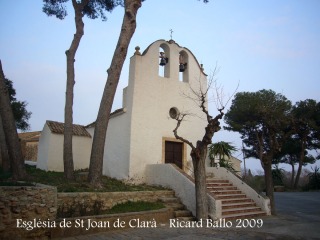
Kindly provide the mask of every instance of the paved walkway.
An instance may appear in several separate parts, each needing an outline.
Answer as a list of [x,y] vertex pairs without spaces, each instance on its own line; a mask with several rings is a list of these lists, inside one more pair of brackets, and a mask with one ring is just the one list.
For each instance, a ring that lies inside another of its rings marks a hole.
[[277,216],[263,217],[263,226],[260,228],[256,227],[252,228],[248,227],[236,228],[237,222],[232,222],[233,227],[229,228],[207,228],[203,226],[202,228],[171,228],[168,226],[160,226],[156,228],[136,229],[128,229],[116,231],[111,231],[103,233],[66,238],[66,240],[109,240],[113,239],[120,240],[131,239],[135,240],[142,239],[190,240],[199,239],[199,240],[240,239],[266,239],[270,240],[277,239],[320,239],[320,192],[305,193],[275,193]]

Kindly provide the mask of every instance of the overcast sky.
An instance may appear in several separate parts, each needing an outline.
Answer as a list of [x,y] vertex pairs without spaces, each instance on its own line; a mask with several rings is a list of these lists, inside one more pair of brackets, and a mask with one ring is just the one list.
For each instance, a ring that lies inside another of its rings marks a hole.
[[[133,55],[135,46],[140,46],[142,52],[150,44],[159,39],[170,39],[170,29],[173,29],[173,39],[180,45],[188,48],[204,66],[206,74],[210,75],[217,64],[220,70],[217,76],[219,84],[223,87],[226,101],[240,83],[238,91],[257,91],[263,89],[271,89],[284,95],[294,103],[309,98],[320,101],[320,0],[260,0],[212,0],[207,4],[194,0],[146,0],[138,12],[136,31],[129,47],[128,56],[123,69],[113,109],[121,108],[122,100],[122,88],[128,85],[128,59]],[[42,11],[42,0],[0,0],[0,57],[6,77],[12,81],[17,92],[16,98],[28,102],[27,109],[33,113],[30,122],[32,131],[42,130],[45,120],[53,120],[63,122],[66,78],[66,65],[65,52],[69,47],[75,31],[72,6],[68,5],[68,16],[62,21],[45,15]],[[74,123],[85,125],[95,121],[107,75],[106,71],[109,67],[119,34],[124,8],[117,7],[111,14],[107,13],[108,20],[104,22],[99,19],[93,20],[85,18],[85,32],[76,56],[76,79],[74,103]],[[237,134],[221,131],[214,136],[214,141],[228,141],[241,148],[241,141]],[[251,160],[247,163],[254,169],[259,168],[259,161]],[[210,112],[215,115],[215,105],[210,105]],[[242,159],[239,151],[238,157]]]

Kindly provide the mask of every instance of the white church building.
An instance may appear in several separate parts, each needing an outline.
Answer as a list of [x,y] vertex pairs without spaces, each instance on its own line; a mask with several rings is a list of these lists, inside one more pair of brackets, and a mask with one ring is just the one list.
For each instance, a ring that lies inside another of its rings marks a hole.
[[[107,132],[103,169],[103,174],[120,179],[132,179],[140,181],[144,178],[145,166],[149,164],[168,163],[174,163],[186,172],[191,167],[190,147],[174,138],[173,131],[178,122],[168,116],[171,108],[171,115],[178,111],[192,113],[196,117],[190,117],[180,125],[178,133],[185,138],[194,143],[204,135],[206,120],[201,110],[187,95],[194,97],[191,88],[197,91],[202,87],[207,88],[207,80],[206,75],[192,52],[172,41],[158,40],[151,44],[144,52],[140,54],[138,46],[130,60],[129,79],[128,86],[123,89],[123,103],[122,108],[113,113],[110,119]],[[92,135],[94,131],[94,123],[86,128]]]
[[[150,44],[141,54],[139,46],[130,60],[128,86],[123,89],[123,100],[122,107],[111,114],[107,131],[103,163],[103,174],[115,178],[133,183],[145,183],[165,186],[173,189],[184,205],[195,215],[195,186],[192,178],[186,174],[192,172],[191,150],[188,145],[176,139],[173,132],[177,125],[175,118],[179,113],[188,113],[187,117],[178,129],[178,134],[194,144],[203,137],[207,123],[206,117],[199,106],[192,98],[196,92],[207,88],[207,77],[202,67],[189,49],[180,46],[174,41],[158,40]],[[39,140],[37,167],[46,170],[63,171],[63,138],[64,124],[52,121],[47,121],[44,127]],[[255,202],[260,210],[250,208],[249,216],[256,214],[270,214],[270,207],[269,200],[261,196],[228,170],[223,168],[206,166],[207,176],[229,181],[247,196]],[[73,125],[73,149],[75,169],[88,168],[95,122],[87,126]],[[209,214],[214,220],[228,215],[228,211],[223,209],[222,199],[216,198],[208,191]],[[245,211],[249,211],[244,205]]]
[[[142,54],[138,46],[130,61],[128,86],[123,89],[123,100],[122,107],[111,114],[107,132],[103,166],[103,174],[114,178],[128,180],[143,181],[145,173],[145,166],[149,164],[166,163],[174,163],[183,170],[187,171],[191,169],[190,147],[174,138],[173,131],[176,126],[177,122],[168,115],[171,108],[171,113],[180,112],[189,113],[194,117],[189,117],[183,122],[178,130],[179,135],[194,143],[202,138],[206,124],[206,120],[199,106],[187,96],[195,97],[192,90],[198,91],[207,87],[207,78],[201,66],[191,51],[179,45],[173,41],[158,40],[150,44]],[[47,121],[40,138],[38,158],[38,167],[47,170],[63,170],[63,147],[63,131],[58,132],[47,126]],[[89,165],[89,161],[92,139],[82,130],[82,134],[75,134],[74,149],[74,154],[77,155],[76,151],[81,150],[81,157],[74,158],[75,165],[83,168]],[[94,133],[94,122],[84,128],[92,137]],[[53,141],[49,141],[52,135],[61,135]],[[56,123],[60,128],[62,123]],[[50,121],[51,126],[55,124]],[[88,153],[83,152],[85,148]]]

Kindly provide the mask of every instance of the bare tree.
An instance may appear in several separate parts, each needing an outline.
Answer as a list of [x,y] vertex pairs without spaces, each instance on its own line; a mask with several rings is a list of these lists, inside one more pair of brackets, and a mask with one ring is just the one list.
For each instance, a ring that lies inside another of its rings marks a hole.
[[26,176],[26,172],[22,153],[16,126],[14,117],[10,103],[9,95],[5,83],[5,77],[2,69],[2,65],[0,60],[0,114],[2,122],[2,125],[5,137],[9,155],[11,163],[11,168],[13,175],[13,179],[21,179]]
[[207,94],[213,82],[212,77],[209,82],[208,87],[204,90],[200,87],[199,91],[196,91],[190,87],[191,90],[195,97],[190,96],[186,96],[197,103],[201,110],[205,114],[207,125],[205,128],[205,133],[201,140],[198,140],[195,145],[191,142],[178,134],[178,130],[184,120],[186,116],[191,114],[182,113],[177,116],[176,120],[177,124],[174,130],[173,130],[175,138],[178,139],[187,144],[191,147],[191,151],[190,156],[191,156],[193,165],[195,182],[196,198],[196,217],[198,220],[202,219],[206,219],[208,216],[207,191],[206,186],[206,179],[205,162],[207,154],[208,145],[212,143],[212,138],[216,132],[217,132],[221,129],[220,125],[220,121],[224,115],[223,111],[224,107],[221,103],[221,98],[216,87],[217,100],[220,101],[220,107],[216,107],[219,113],[214,118],[210,115],[206,106],[207,104]]

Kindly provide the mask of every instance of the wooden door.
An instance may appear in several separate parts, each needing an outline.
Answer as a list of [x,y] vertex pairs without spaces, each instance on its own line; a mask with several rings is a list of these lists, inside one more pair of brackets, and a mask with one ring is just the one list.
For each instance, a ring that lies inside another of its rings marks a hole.
[[175,164],[180,168],[182,169],[183,165],[182,157],[183,155],[183,143],[177,142],[166,141],[165,144],[165,163],[171,163]]

